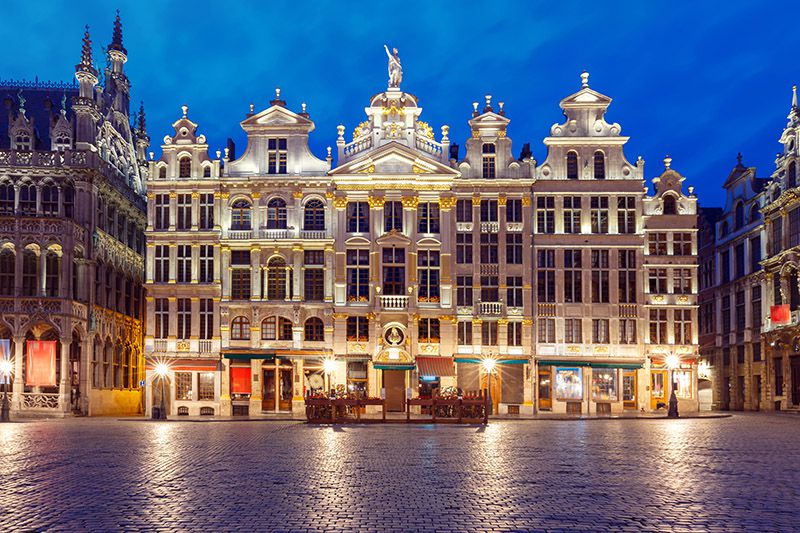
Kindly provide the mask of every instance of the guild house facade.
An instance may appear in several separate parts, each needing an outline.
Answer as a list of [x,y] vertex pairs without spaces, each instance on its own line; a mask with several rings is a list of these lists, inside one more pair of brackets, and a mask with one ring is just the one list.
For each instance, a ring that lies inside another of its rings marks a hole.
[[[364,120],[349,130],[343,124],[324,159],[310,152],[308,140],[315,126],[305,105],[291,110],[278,91],[265,110],[251,106],[242,123],[248,146],[238,158],[233,144],[211,156],[204,136],[185,105],[157,159],[152,153],[147,174],[146,336],[148,408],[164,405],[170,415],[251,415],[304,412],[304,397],[328,391],[385,398],[388,411],[403,411],[405,398],[440,393],[451,386],[468,395],[489,387],[496,413],[652,411],[667,401],[674,385],[683,409],[697,410],[697,240],[697,200],[665,159],[665,171],[653,180],[654,194],[647,194],[642,159],[632,164],[625,158],[620,126],[604,120],[611,99],[591,89],[585,72],[578,91],[560,102],[566,121],[554,125],[545,140],[548,156],[538,165],[527,144],[514,156],[505,106],[487,94],[466,119],[471,133],[462,153],[449,137],[449,126],[435,129],[424,121],[418,97],[401,89],[402,71],[397,53],[388,50],[389,87],[368,99]],[[485,360],[496,363],[487,374]]]
[[136,117],[129,114],[130,84],[124,70],[128,55],[122,41],[122,25],[117,15],[102,72],[94,65],[88,27],[84,36],[73,84],[14,81],[0,81],[0,95],[6,112],[0,120],[0,358],[11,373],[0,374],[0,383],[9,389],[11,413],[56,415],[77,414],[135,414],[143,411],[140,383],[144,376],[143,335],[143,308],[146,153],[148,142],[143,108]]

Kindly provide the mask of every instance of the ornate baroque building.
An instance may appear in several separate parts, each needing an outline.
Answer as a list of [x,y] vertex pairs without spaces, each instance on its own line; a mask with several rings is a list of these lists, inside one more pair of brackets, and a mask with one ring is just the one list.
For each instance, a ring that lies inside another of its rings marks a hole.
[[[560,103],[567,120],[552,127],[546,161],[538,167],[527,144],[514,158],[503,102],[474,103],[464,156],[450,141],[446,125],[439,138],[421,116],[417,97],[400,89],[399,58],[390,51],[390,87],[370,98],[365,119],[350,132],[339,125],[334,168],[331,147],[325,159],[314,157],[307,144],[314,127],[304,103],[300,112],[290,110],[278,91],[267,109],[256,113],[254,105],[241,124],[249,140],[243,155],[236,159],[233,145],[213,157],[186,108],[162,146],[162,155],[149,163],[147,241],[147,305],[148,403],[157,407],[163,395],[170,415],[302,413],[304,396],[330,390],[386,398],[388,410],[403,410],[405,398],[457,386],[465,395],[490,387],[495,408],[501,413],[650,411],[667,401],[674,380],[683,408],[697,409],[696,198],[682,187],[683,178],[668,166],[654,181],[655,195],[647,195],[641,159],[632,165],[624,158],[619,126],[603,119],[611,99],[590,89],[586,73],[580,90]],[[488,376],[481,362],[495,360],[497,369]],[[160,383],[154,371],[160,362],[168,375]]]
[[117,16],[102,78],[93,62],[88,27],[84,37],[80,61],[75,68],[76,85],[21,82],[0,82],[6,116],[0,120],[0,336],[2,356],[14,358],[14,372],[10,383],[12,411],[101,415],[141,412],[140,380],[143,376],[143,298],[146,150],[148,144],[143,109],[134,128],[129,113],[129,82],[123,69],[128,55],[123,45],[121,23]]

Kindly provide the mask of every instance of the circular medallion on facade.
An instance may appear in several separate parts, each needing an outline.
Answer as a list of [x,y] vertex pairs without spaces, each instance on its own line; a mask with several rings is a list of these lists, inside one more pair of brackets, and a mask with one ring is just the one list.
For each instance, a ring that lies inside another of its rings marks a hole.
[[384,336],[385,340],[389,346],[398,346],[402,344],[404,340],[404,334],[402,330],[396,326],[392,326],[385,331]]

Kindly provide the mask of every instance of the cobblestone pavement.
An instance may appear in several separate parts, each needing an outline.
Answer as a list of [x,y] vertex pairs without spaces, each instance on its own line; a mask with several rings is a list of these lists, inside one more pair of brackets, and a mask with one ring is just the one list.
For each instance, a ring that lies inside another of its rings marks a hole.
[[390,425],[317,427],[291,422],[166,422],[81,419],[36,421],[0,425],[0,531],[165,530],[244,531],[411,531],[604,530],[781,531],[800,530],[800,415],[736,415],[728,419],[686,420],[497,421],[484,428],[473,426]]

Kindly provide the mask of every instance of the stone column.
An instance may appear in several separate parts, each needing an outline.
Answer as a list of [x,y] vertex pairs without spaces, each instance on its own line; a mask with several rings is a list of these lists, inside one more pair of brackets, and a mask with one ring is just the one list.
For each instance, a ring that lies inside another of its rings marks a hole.
[[222,369],[220,373],[220,416],[232,416],[232,405],[230,387],[230,359],[222,359]]
[[231,292],[230,267],[231,252],[229,247],[220,247],[215,244],[215,252],[221,257],[221,261],[215,261],[215,283],[220,284],[222,297],[224,299],[229,299]]
[[191,243],[191,270],[190,279],[193,284],[199,283],[199,277],[200,247],[200,243]]
[[70,412],[70,394],[69,371],[69,360],[71,340],[64,339],[60,339],[61,344],[60,363],[59,396],[59,410],[64,413]]
[[15,262],[14,293],[17,297],[22,295],[22,289],[23,285],[22,281],[24,269],[24,258],[25,248],[20,248],[16,250],[15,257]]
[[39,256],[39,261],[40,265],[39,270],[39,294],[43,297],[47,295],[46,289],[46,262],[47,252],[45,249],[41,249]]
[[89,334],[83,342],[83,347],[81,351],[79,391],[80,391],[80,407],[83,414],[89,414],[89,394],[92,381],[92,374],[93,370],[90,363],[93,361],[94,341],[95,334]]
[[264,292],[261,283],[261,249],[257,247],[254,247],[250,249],[251,255],[251,291],[250,300],[258,300],[262,298]]
[[335,257],[333,245],[326,245],[324,253],[324,301],[327,303],[333,302],[333,282],[335,265],[334,264],[334,259]]
[[23,350],[25,339],[23,336],[13,337],[14,349],[14,363],[13,388],[13,393],[11,403],[11,409],[17,410],[21,410],[23,405],[22,394],[24,390],[23,361]]
[[304,251],[301,245],[292,249],[293,267],[291,274],[293,275],[294,293],[292,296],[292,301],[300,301],[305,299],[303,278],[304,274]]
[[194,232],[198,229],[199,225],[199,193],[194,190],[191,194],[191,228]]
[[177,277],[177,245],[173,243],[168,244],[169,262],[169,272],[168,283],[172,284],[176,283]]
[[251,392],[249,410],[249,414],[260,414],[262,410],[262,371],[263,359],[251,359]]
[[176,227],[177,213],[177,194],[174,192],[169,192],[169,231],[175,231]]

